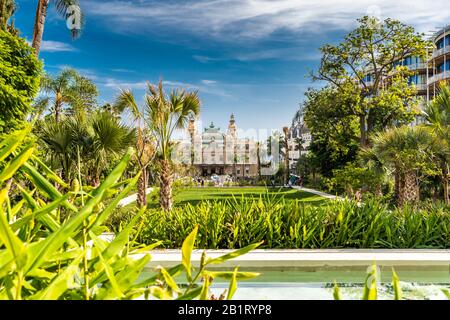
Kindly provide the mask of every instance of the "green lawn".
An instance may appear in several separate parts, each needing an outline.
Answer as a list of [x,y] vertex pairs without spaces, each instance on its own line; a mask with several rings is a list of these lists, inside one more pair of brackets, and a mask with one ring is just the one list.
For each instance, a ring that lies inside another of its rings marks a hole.
[[327,200],[322,197],[309,193],[293,189],[285,188],[248,187],[194,187],[190,188],[186,188],[175,192],[174,198],[175,204],[180,204],[190,202],[191,204],[195,204],[203,200],[220,200],[233,199],[233,197],[238,200],[242,198],[242,197],[258,199],[261,197],[282,197],[287,200],[293,201],[298,200],[302,202],[312,203],[316,205],[321,204]]

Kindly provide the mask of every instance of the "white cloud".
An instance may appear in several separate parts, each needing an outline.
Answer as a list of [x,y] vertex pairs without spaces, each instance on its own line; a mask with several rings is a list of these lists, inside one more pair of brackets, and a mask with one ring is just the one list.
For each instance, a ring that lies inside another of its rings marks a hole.
[[60,71],[64,69],[74,69],[82,76],[94,81],[99,80],[100,78],[95,70],[73,66],[68,64],[63,64],[59,65],[47,65],[47,67],[54,68],[55,68],[59,71]]
[[218,82],[214,80],[211,80],[205,79],[200,81],[202,82],[202,83],[206,85],[211,86],[216,85]]
[[69,52],[78,51],[77,49],[70,44],[62,42],[50,40],[46,40],[42,41],[41,51],[44,52]]
[[112,78],[106,78],[102,84],[106,87],[110,88],[123,89],[145,89],[147,85],[147,81],[133,81],[135,82],[124,81]]
[[[196,34],[203,37],[207,36],[220,41],[228,41],[262,39],[276,32],[312,33],[316,34],[335,29],[350,29],[355,23],[355,19],[370,12],[382,18],[391,17],[412,25],[420,31],[425,32],[448,23],[450,4],[449,0],[434,0],[432,6],[428,0],[378,0],[342,0],[338,1],[334,0],[311,1],[303,0],[203,0],[193,2],[155,1],[151,0],[129,1],[120,0],[104,2],[106,1],[91,0],[84,5],[87,12],[90,17],[101,16],[106,18],[110,27],[123,32],[139,32],[146,33],[158,26],[173,28],[177,31]],[[202,55],[197,57],[202,60]]]
[[109,70],[111,71],[119,73],[136,73],[136,71],[134,70],[119,68],[113,68]]

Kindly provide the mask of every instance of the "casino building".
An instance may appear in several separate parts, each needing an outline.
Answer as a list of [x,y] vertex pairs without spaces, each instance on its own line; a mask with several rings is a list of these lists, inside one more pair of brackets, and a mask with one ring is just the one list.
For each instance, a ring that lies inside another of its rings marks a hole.
[[196,120],[192,118],[190,121],[187,129],[190,142],[185,144],[181,151],[184,155],[184,159],[189,159],[191,164],[197,169],[197,173],[202,176],[221,175],[228,175],[238,179],[245,178],[252,178],[258,176],[258,162],[256,142],[247,138],[238,138],[237,126],[234,115],[232,113],[226,132],[222,132],[220,128],[215,126],[213,122],[202,132],[198,132],[196,128]]

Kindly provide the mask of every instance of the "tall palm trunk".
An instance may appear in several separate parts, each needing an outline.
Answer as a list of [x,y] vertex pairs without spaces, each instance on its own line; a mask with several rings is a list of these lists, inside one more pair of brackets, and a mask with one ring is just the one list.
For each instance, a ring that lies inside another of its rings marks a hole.
[[258,141],[257,146],[257,167],[258,179],[260,182],[261,178],[261,167],[260,150],[260,145]]
[[401,179],[400,174],[398,171],[398,169],[395,170],[394,179],[394,197],[398,204],[399,201],[400,195],[400,181]]
[[407,203],[417,203],[419,200],[419,188],[416,175],[414,172],[409,171],[404,173],[401,178],[398,203],[399,206],[402,206]]
[[39,52],[40,52],[44,29],[47,11],[48,6],[49,4],[49,0],[38,0],[38,5],[37,7],[35,20],[34,27],[32,46],[35,50],[35,55],[39,57]]
[[449,204],[449,177],[450,179],[449,174],[448,164],[445,162],[443,162],[442,169],[442,179],[444,195],[444,200],[445,204]]
[[172,209],[172,176],[171,171],[170,164],[169,160],[162,160],[161,166],[160,185],[160,204],[163,209],[167,211]]
[[289,151],[288,140],[286,137],[285,142],[286,147],[285,156],[285,164],[286,168],[285,177],[285,184],[287,184],[289,180],[290,173],[289,162]]
[[61,114],[62,104],[58,99],[57,99],[55,103],[54,109],[55,115],[55,122],[58,123],[59,123]]
[[147,200],[146,193],[148,177],[147,170],[146,168],[143,168],[141,172],[141,176],[139,177],[138,186],[137,203],[140,208],[145,207],[147,204]]

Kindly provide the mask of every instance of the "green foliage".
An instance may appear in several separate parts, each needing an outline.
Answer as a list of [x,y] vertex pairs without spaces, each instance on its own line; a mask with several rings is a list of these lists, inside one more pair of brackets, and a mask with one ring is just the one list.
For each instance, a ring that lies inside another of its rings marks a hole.
[[50,112],[54,117],[58,123],[62,115],[67,115],[88,116],[93,111],[97,104],[96,100],[98,95],[98,91],[94,83],[89,79],[83,76],[73,69],[67,67],[58,74],[54,76],[46,74],[41,81],[41,90],[47,95],[38,102],[42,105],[40,112],[44,113],[45,109],[50,109]]
[[41,72],[41,63],[34,55],[33,49],[22,38],[16,37],[7,32],[0,30],[0,135],[8,132],[15,128],[23,127],[26,118],[32,108],[31,103],[39,89],[39,84]]
[[449,170],[450,156],[450,86],[448,83],[444,83],[440,86],[438,95],[434,98],[432,102],[426,106],[424,111],[425,117],[433,134],[434,144],[433,149],[434,155],[440,167],[441,171],[440,178],[443,186],[444,200],[448,205],[449,201],[449,188],[448,186],[450,178]]
[[[230,299],[236,288],[236,279],[252,278],[259,274],[246,272],[212,272],[207,270],[207,265],[232,259],[258,246],[253,245],[222,257],[208,260],[205,254],[198,268],[189,261],[197,233],[196,227],[187,237],[183,246],[183,263],[170,269],[159,268],[155,274],[149,277],[140,277],[150,258],[148,251],[157,246],[158,242],[145,246],[137,244],[130,237],[133,229],[141,220],[144,210],[140,210],[112,241],[102,240],[103,224],[122,198],[126,196],[138,180],[138,176],[126,182],[127,186],[121,191],[123,182],[119,182],[133,155],[133,150],[129,149],[117,165],[98,187],[86,192],[81,185],[79,190],[62,194],[47,178],[48,170],[40,171],[32,159],[32,145],[18,154],[16,152],[30,130],[28,127],[25,131],[13,133],[0,143],[0,157],[11,158],[5,169],[0,172],[0,285],[0,299],[61,299],[65,300],[82,299],[132,299],[151,296],[160,299],[180,299],[209,298],[209,287],[214,278],[231,279],[229,297]],[[12,175],[21,194],[20,199],[12,199],[9,195],[11,184],[4,181]],[[184,289],[175,283],[174,277],[182,271],[192,276]],[[16,179],[18,170],[22,171],[28,179],[26,183]],[[114,200],[105,205],[102,204],[114,193]]]
[[198,247],[211,249],[224,248],[241,248],[251,244],[263,241],[265,248],[304,248],[313,249],[336,248],[450,248],[450,241],[448,235],[450,228],[450,207],[441,205],[425,205],[421,208],[406,206],[401,209],[396,208],[392,210],[385,204],[373,199],[361,204],[351,201],[337,201],[318,206],[303,205],[299,200],[291,201],[275,197],[262,197],[258,199],[249,199],[245,198],[225,201],[203,201],[196,205],[189,204],[176,206],[172,211],[164,212],[158,209],[149,209],[145,216],[145,226],[138,238],[141,242],[150,243],[161,239],[165,248],[180,248],[190,229],[197,224],[205,227],[198,230]]
[[342,169],[333,170],[333,178],[330,179],[330,183],[329,187],[331,191],[332,190],[344,191],[348,197],[354,197],[357,192],[368,192],[375,194],[377,187],[381,186],[383,180],[383,176],[381,176],[376,172],[368,168],[361,168],[349,163]]
[[[312,134],[312,142],[310,149],[321,174],[325,177],[330,178],[334,169],[343,169],[347,163],[356,163],[359,148],[369,146],[372,134],[385,130],[390,127],[410,123],[419,113],[415,87],[408,85],[408,78],[411,73],[404,67],[395,68],[396,64],[409,56],[425,57],[428,42],[423,39],[423,35],[416,33],[412,27],[407,26],[396,20],[388,19],[382,21],[366,16],[358,20],[358,26],[346,36],[342,42],[336,45],[326,45],[321,48],[323,56],[318,71],[311,76],[315,80],[325,81],[326,85],[323,89],[309,89],[306,93],[306,100],[304,104],[305,121]],[[365,77],[371,76],[370,83]],[[389,78],[389,83],[382,83]]]
[[35,130],[39,140],[44,143],[40,146],[47,156],[48,161],[54,170],[58,171],[61,170],[61,176],[67,182],[74,178],[74,173],[77,168],[76,160],[79,151],[82,161],[82,167],[81,169],[89,184],[94,185],[98,184],[102,173],[107,172],[110,168],[110,163],[113,163],[125,153],[128,147],[134,145],[135,139],[135,130],[127,126],[120,123],[120,120],[105,112],[99,111],[94,113],[89,117],[84,117],[80,115],[65,117],[58,122],[49,119],[39,122],[39,126]]
[[[407,79],[410,74],[406,68],[396,68],[396,63],[409,56],[425,57],[429,43],[425,41],[423,35],[415,32],[413,28],[405,25],[399,21],[391,19],[380,21],[372,17],[366,16],[358,20],[358,26],[346,36],[344,40],[338,45],[326,45],[321,48],[323,55],[320,66],[312,79],[326,81],[329,86],[319,92],[323,97],[323,107],[315,103],[315,108],[328,109],[325,113],[329,120],[324,124],[334,128],[333,123],[337,123],[337,127],[346,120],[353,126],[357,126],[359,142],[363,147],[368,144],[370,134],[384,129],[389,126],[404,123],[409,123],[417,112],[417,102],[414,97],[416,93],[415,89],[407,84]],[[370,74],[372,80],[369,84],[364,78]],[[382,82],[389,77],[389,86]],[[335,96],[330,95],[330,90],[339,94]],[[337,114],[337,118],[332,118],[333,113]]]
[[432,160],[432,139],[430,133],[426,128],[419,126],[412,127],[404,126],[376,134],[373,138],[373,151],[384,165],[388,168],[399,173],[404,173],[410,171],[418,171],[425,172],[429,170],[433,172],[433,168],[430,168],[430,160]]
[[16,5],[14,0],[2,0],[0,3],[0,30],[7,31],[14,28],[12,27],[14,26],[8,25],[8,23],[13,14],[16,9]]

